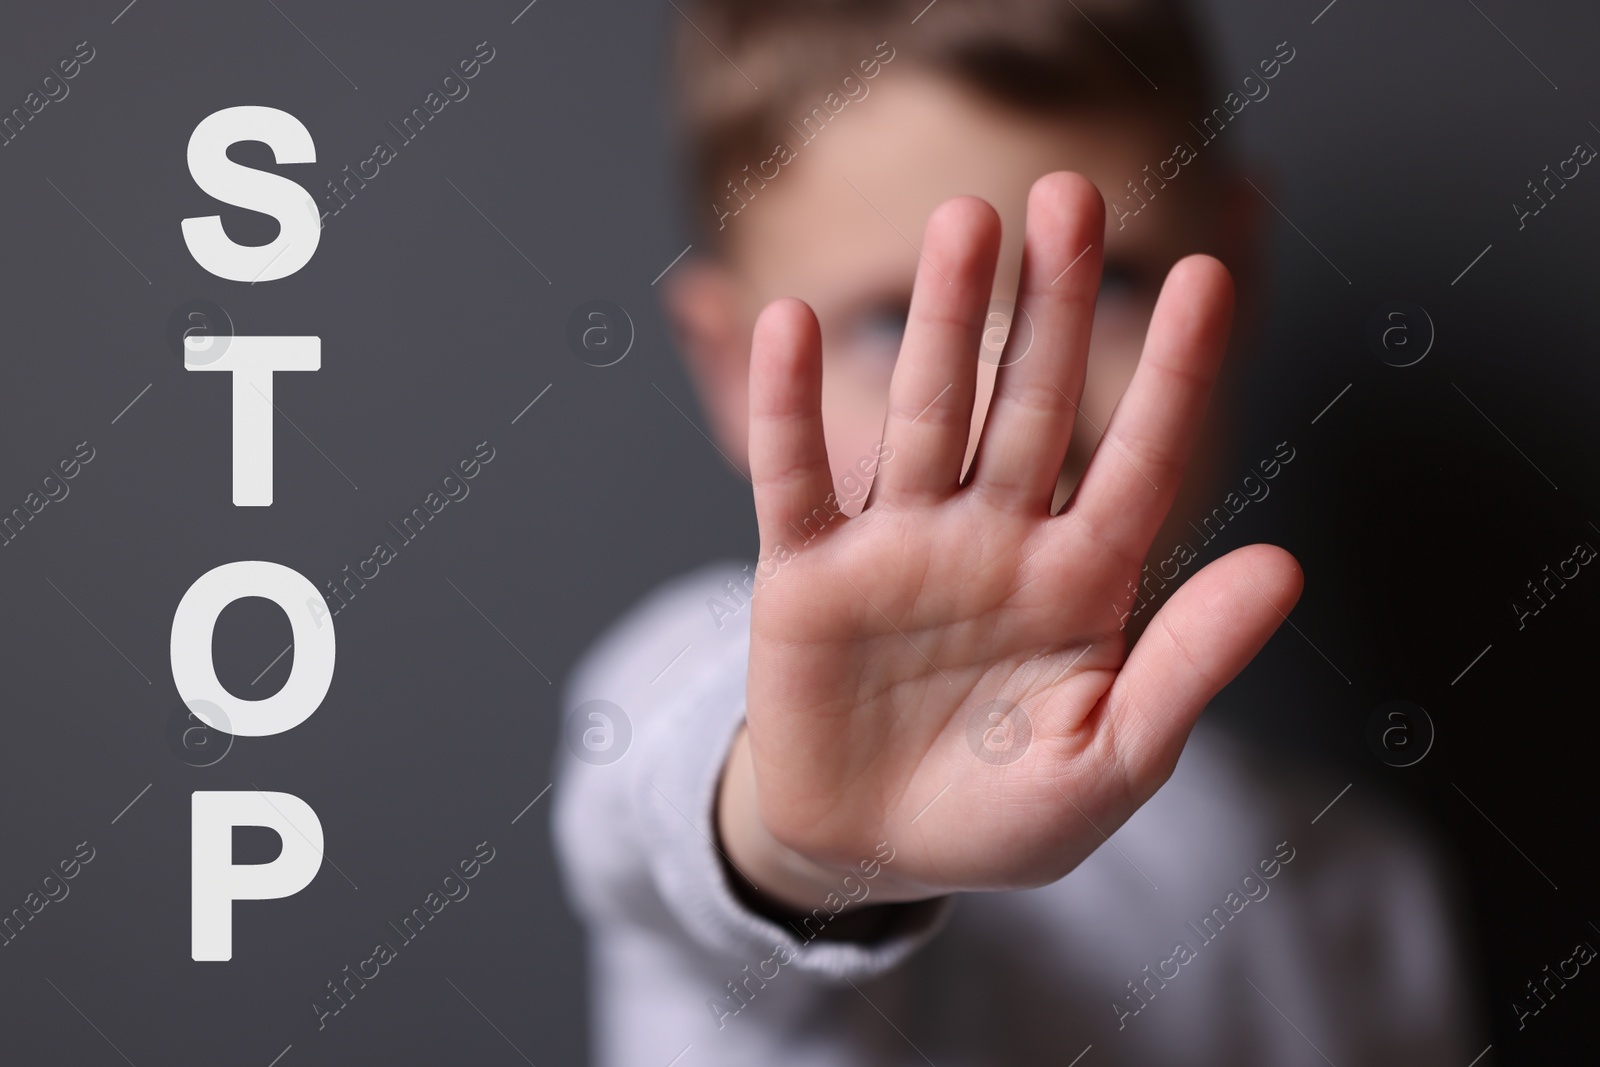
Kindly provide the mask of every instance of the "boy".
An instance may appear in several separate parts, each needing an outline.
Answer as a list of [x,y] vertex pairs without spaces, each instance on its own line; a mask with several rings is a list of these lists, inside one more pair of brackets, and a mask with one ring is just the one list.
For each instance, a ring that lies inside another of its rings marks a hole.
[[[1279,548],[1253,545],[1170,578],[1141,569],[1214,501],[1202,416],[1225,346],[1233,299],[1230,275],[1207,251],[1248,270],[1252,211],[1220,153],[1184,126],[1215,103],[1188,24],[1164,2],[1054,4],[1049,0],[761,4],[711,0],[684,8],[678,57],[697,193],[711,198],[701,259],[676,270],[668,304],[719,449],[750,475],[762,548],[754,564],[715,566],[669,584],[611,630],[573,675],[566,706],[609,738],[632,728],[622,759],[563,763],[554,819],[572,901],[591,927],[596,1058],[602,1065],[987,1063],[1464,1064],[1474,1055],[1457,957],[1435,871],[1417,842],[1352,795],[1311,825],[1335,790],[1267,768],[1195,719],[1287,616],[1301,588],[1298,564]],[[1285,43],[1252,80],[1280,76],[1294,53]],[[1294,456],[1287,441],[1259,472],[1274,477]],[[1096,192],[1128,188],[1113,211]]]

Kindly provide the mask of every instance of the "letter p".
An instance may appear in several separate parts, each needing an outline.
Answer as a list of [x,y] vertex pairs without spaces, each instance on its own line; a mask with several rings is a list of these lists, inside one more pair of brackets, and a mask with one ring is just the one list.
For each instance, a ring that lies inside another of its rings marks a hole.
[[[195,791],[192,795],[192,958],[197,961],[228,961],[232,955],[232,901],[275,899],[291,896],[309,885],[321,867],[324,839],[320,821],[309,805],[289,793],[254,791]],[[234,826],[262,826],[276,831],[283,845],[279,856],[269,863],[234,865],[232,855]]]

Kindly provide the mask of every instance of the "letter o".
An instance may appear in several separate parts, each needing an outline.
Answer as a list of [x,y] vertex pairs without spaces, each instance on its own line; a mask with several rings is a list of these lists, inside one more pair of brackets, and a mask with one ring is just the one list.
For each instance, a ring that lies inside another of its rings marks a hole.
[[[303,606],[309,603],[321,604],[323,599],[309,580],[289,567],[262,561],[238,561],[214,568],[197,579],[183,595],[174,614],[170,647],[171,670],[179,695],[194,714],[211,727],[239,736],[269,736],[293,729],[317,710],[331,685],[335,662],[335,641],[331,615],[324,616],[326,624]],[[289,679],[277,693],[260,700],[243,700],[228,692],[217,679],[212,658],[213,632],[221,611],[235,601],[252,595],[274,601],[286,614],[291,625],[295,655]],[[210,704],[220,708],[228,721],[214,723],[205,712]]]

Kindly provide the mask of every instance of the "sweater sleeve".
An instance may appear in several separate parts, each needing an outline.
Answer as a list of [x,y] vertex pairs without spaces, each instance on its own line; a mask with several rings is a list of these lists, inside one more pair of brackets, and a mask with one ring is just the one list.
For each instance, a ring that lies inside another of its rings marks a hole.
[[[792,969],[830,981],[862,981],[892,969],[937,932],[954,904],[950,898],[892,906],[871,942],[815,937],[749,909],[733,891],[717,841],[713,812],[721,770],[744,715],[749,609],[740,599],[738,566],[723,563],[691,574],[660,589],[600,639],[573,674],[562,706],[566,713],[558,754],[554,812],[556,845],[569,898],[594,937],[631,927],[687,954],[744,962],[770,957],[779,946],[789,952]],[[584,733],[595,729],[612,747],[605,751],[584,745]]]

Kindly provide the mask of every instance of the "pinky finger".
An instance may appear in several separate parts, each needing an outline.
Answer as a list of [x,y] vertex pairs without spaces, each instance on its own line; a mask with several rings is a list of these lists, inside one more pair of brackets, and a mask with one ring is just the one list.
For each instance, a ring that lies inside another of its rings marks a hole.
[[752,344],[749,392],[749,460],[762,548],[780,541],[785,530],[824,505],[833,487],[825,444],[821,411],[821,336],[816,316],[803,301],[780,299],[767,307],[756,323]]

